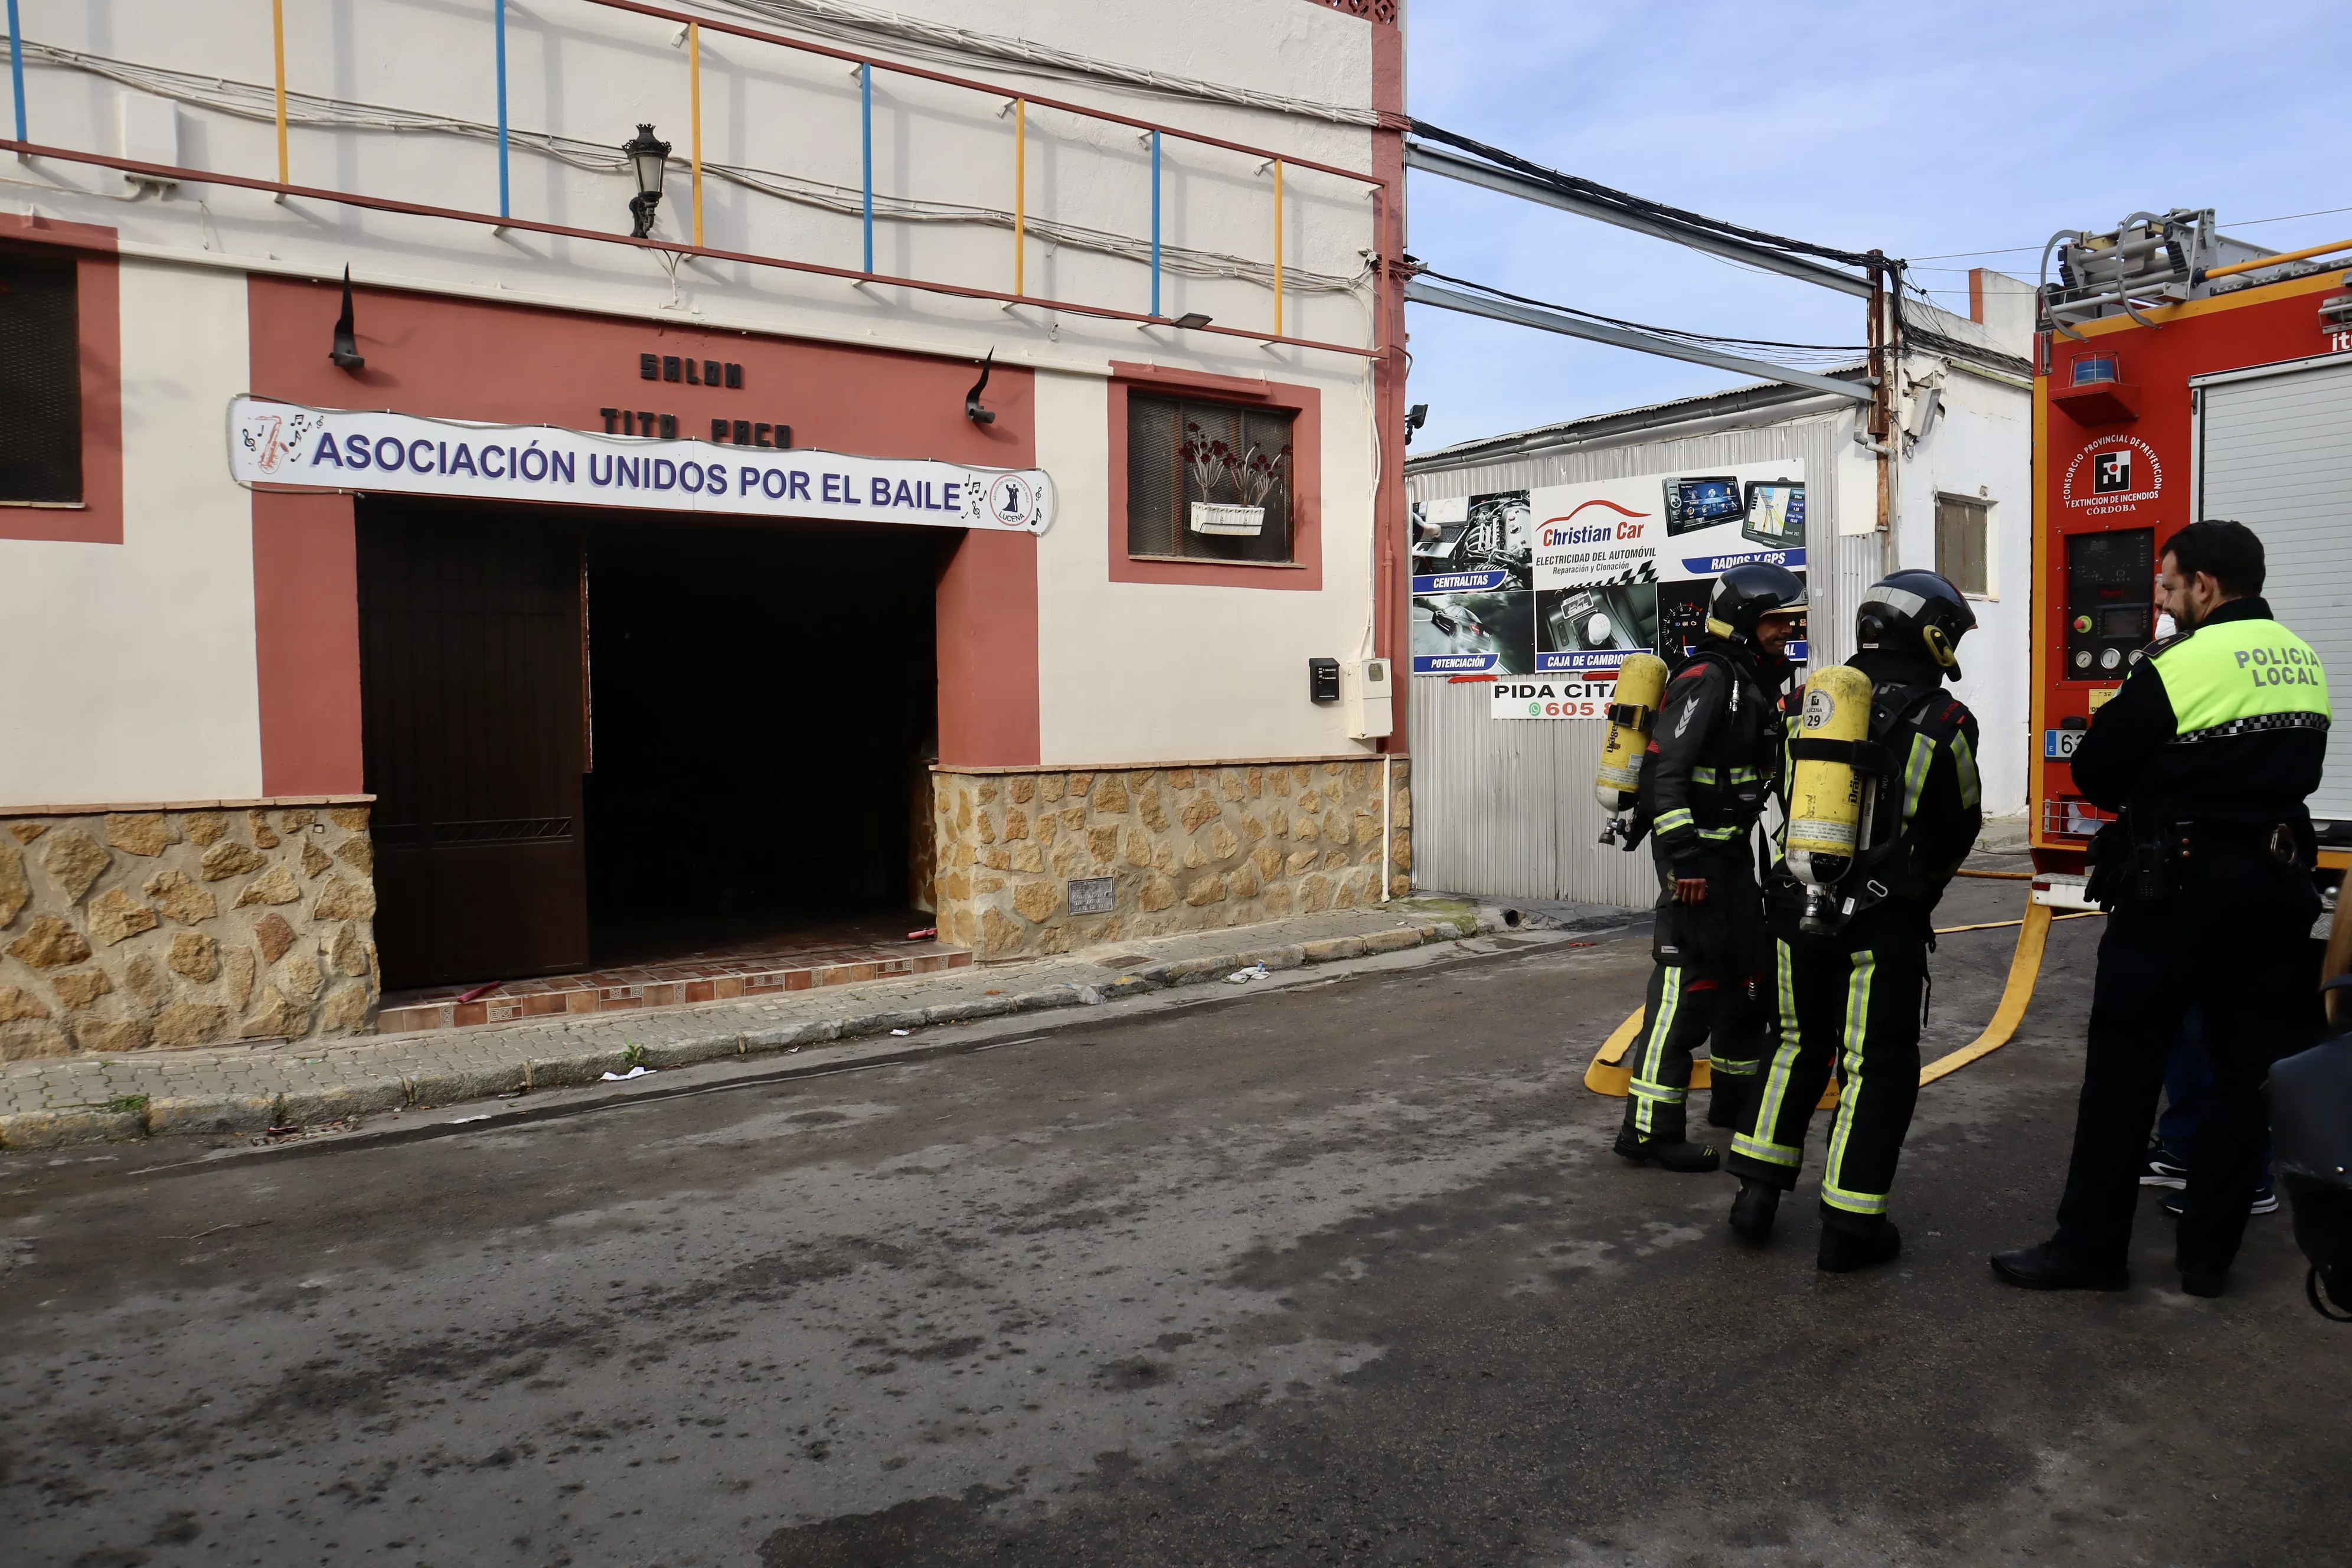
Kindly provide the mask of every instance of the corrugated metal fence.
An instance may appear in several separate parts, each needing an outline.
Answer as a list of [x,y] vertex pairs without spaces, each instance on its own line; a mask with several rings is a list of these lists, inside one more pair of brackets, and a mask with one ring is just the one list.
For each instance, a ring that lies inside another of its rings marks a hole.
[[[1647,846],[1632,855],[1595,844],[1606,816],[1593,795],[1592,775],[1604,726],[1601,720],[1494,721],[1488,684],[1418,677],[1409,702],[1409,741],[1413,760],[1413,878],[1419,886],[1488,896],[1576,900],[1639,909],[1654,901],[1656,883]],[[1478,467],[1411,474],[1407,484],[1412,500],[1422,500],[1643,475],[1705,471],[1741,463],[1795,458],[1805,464],[1813,662],[1837,662],[1851,655],[1852,630],[1846,610],[1881,571],[1880,537],[1838,535],[1839,504],[1875,508],[1873,468],[1851,458],[1853,416],[1832,412],[1766,426],[1531,455]],[[1861,493],[1841,497],[1842,479]]]

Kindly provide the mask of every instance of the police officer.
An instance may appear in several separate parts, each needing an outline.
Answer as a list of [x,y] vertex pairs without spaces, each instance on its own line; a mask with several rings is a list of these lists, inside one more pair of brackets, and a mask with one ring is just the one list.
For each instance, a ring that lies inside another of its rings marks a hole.
[[1680,1172],[1713,1172],[1718,1152],[1688,1141],[1685,1110],[1695,1047],[1714,1033],[1712,1120],[1727,1126],[1759,1062],[1770,1016],[1756,993],[1761,956],[1761,911],[1750,835],[1767,802],[1779,752],[1778,698],[1791,670],[1782,650],[1803,626],[1805,582],[1783,567],[1758,563],[1734,566],[1721,575],[1711,592],[1706,634],[1665,688],[1642,772],[1637,802],[1651,829],[1661,889],[1654,934],[1654,964],[1624,1121],[1613,1148],[1621,1157]]
[[1804,890],[1781,861],[1766,891],[1780,1022],[1777,1049],[1733,1143],[1727,1168],[1742,1178],[1730,1219],[1738,1232],[1758,1240],[1769,1233],[1780,1194],[1795,1186],[1808,1125],[1833,1067],[1842,1060],[1845,1076],[1822,1178],[1819,1268],[1838,1273],[1891,1260],[1899,1253],[1899,1232],[1886,1217],[1890,1189],[1918,1090],[1921,1015],[1933,910],[1981,828],[1976,719],[1942,684],[1960,674],[1956,647],[1976,620],[1962,594],[1936,572],[1904,569],[1872,585],[1858,605],[1855,668],[1874,682],[1865,763],[1877,779],[1870,833],[1823,918],[1806,918]]
[[2214,1084],[2210,1108],[2191,1143],[2176,1257],[2186,1292],[2221,1295],[2259,1181],[2268,1122],[2264,1081],[2272,1061],[2311,1042],[2315,974],[2306,939],[2319,906],[2311,879],[2316,847],[2305,800],[2321,780],[2330,714],[2326,673],[2310,647],[2273,618],[2261,595],[2266,571],[2261,541],[2239,521],[2204,521],[2185,526],[2165,542],[2158,595],[2179,633],[2153,646],[2093,721],[2072,759],[2074,783],[2095,805],[2123,814],[2092,844],[2094,894],[2112,911],[2100,947],[2074,1146],[2054,1237],[2045,1244],[1994,1256],[1991,1267],[2005,1282],[2033,1289],[2124,1289],[2141,1162],[2168,1052],[2189,1006],[2201,1008]]

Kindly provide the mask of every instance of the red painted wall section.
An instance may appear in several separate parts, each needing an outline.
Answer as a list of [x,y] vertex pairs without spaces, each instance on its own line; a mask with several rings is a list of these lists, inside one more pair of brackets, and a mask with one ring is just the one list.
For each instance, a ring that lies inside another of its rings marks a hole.
[[942,767],[1026,766],[1037,764],[1041,755],[1036,541],[1033,535],[970,532],[942,573],[937,592],[940,747]]
[[[355,333],[365,368],[342,372],[325,354],[341,306],[341,284],[255,277],[249,281],[253,393],[312,405],[603,431],[604,406],[677,415],[681,437],[708,437],[715,416],[792,426],[793,446],[866,455],[1022,468],[1034,463],[1034,378],[1026,369],[996,365],[982,400],[997,419],[982,426],[964,417],[964,398],[977,368],[962,361],[362,288],[355,290]],[[348,637],[306,605],[356,603],[349,499],[336,498],[341,511],[268,509],[257,494],[256,552],[265,788],[271,794],[341,793],[359,789],[356,610]],[[1007,535],[966,540],[941,578],[937,600],[942,763],[951,766],[1033,763],[1038,755],[1037,635],[1034,540]],[[745,385],[738,390],[641,379],[638,359],[645,353],[743,364]],[[298,744],[329,698],[349,704],[348,784],[285,783],[345,766],[325,733]],[[336,541],[309,541],[305,529],[341,528]]]
[[116,230],[19,214],[0,222],[0,245],[70,247],[76,258],[82,446],[82,503],[77,508],[0,504],[0,539],[119,544],[123,542],[123,447],[121,383],[120,281]]
[[269,796],[357,794],[363,792],[354,508],[349,495],[254,493],[255,593],[263,792]]

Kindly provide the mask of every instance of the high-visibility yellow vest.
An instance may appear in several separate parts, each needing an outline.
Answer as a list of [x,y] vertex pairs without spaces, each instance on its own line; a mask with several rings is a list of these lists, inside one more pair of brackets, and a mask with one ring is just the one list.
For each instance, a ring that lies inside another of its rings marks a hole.
[[2243,619],[2204,625],[2153,656],[2175,713],[2177,744],[2280,729],[2327,729],[2330,713],[2326,674],[2318,655],[2294,633],[2272,619]]

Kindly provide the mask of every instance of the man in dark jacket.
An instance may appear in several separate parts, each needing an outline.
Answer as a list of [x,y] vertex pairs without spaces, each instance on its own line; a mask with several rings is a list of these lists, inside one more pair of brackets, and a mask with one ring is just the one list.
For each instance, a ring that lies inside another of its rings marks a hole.
[[2092,721],[2071,763],[2074,784],[2095,805],[2123,814],[2093,842],[2094,892],[2112,912],[2101,942],[2074,1147],[2054,1237],[2045,1244],[1994,1256],[1991,1266],[2003,1281],[2032,1289],[2123,1289],[2144,1150],[2168,1053],[2190,1006],[2200,1007],[2215,1084],[2190,1150],[2176,1258],[2186,1292],[2221,1295],[2262,1173],[2268,1114],[2264,1083],[2271,1063],[2312,1041],[2315,979],[2306,940],[2320,904],[2311,883],[2316,847],[2305,800],[2321,781],[2330,715],[2326,672],[2310,647],[2269,616],[2263,545],[2241,522],[2192,522],[2165,542],[2158,593],[2179,634],[2152,647]]
[[1695,1047],[1714,1034],[1712,1119],[1728,1126],[1762,1050],[1770,1016],[1757,994],[1761,956],[1761,910],[1750,834],[1766,804],[1778,763],[1778,698],[1791,671],[1782,651],[1802,626],[1806,585],[1793,572],[1753,562],[1727,569],[1712,590],[1706,636],[1663,694],[1639,784],[1640,809],[1650,825],[1661,888],[1654,934],[1654,971],[1616,1152],[1630,1161],[1683,1172],[1713,1172],[1718,1152],[1687,1140],[1685,1104]]
[[1857,609],[1857,668],[1874,682],[1869,731],[1877,779],[1871,832],[1829,903],[1825,931],[1783,858],[1766,894],[1780,1011],[1780,1038],[1767,1074],[1733,1143],[1729,1169],[1742,1178],[1730,1221],[1738,1232],[1757,1240],[1769,1233],[1780,1194],[1795,1186],[1807,1128],[1833,1067],[1842,1062],[1845,1077],[1822,1172],[1820,1268],[1841,1272],[1890,1260],[1899,1253],[1899,1233],[1886,1216],[1893,1178],[1917,1097],[1923,995],[1934,909],[1982,826],[1975,718],[1942,684],[1959,674],[1956,648],[1976,620],[1960,592],[1935,572],[1906,569],[1867,589]]

